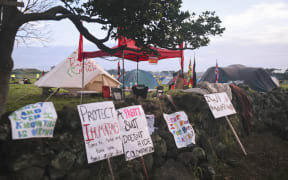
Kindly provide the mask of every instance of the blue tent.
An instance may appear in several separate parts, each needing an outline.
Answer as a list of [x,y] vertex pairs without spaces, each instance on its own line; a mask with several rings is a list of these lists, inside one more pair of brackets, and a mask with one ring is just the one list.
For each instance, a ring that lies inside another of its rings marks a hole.
[[[156,79],[155,79],[151,73],[143,70],[138,70],[138,85],[144,85],[148,87],[150,89],[154,89],[159,85]],[[125,81],[125,87],[131,87],[135,85],[136,82],[137,84],[137,70],[133,70],[126,72],[124,78],[125,78],[124,83]],[[121,78],[120,76],[119,80],[123,85],[123,77],[121,74]]]

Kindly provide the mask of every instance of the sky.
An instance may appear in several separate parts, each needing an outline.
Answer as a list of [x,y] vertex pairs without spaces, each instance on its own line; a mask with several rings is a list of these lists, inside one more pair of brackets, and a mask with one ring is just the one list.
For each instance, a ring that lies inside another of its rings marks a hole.
[[[212,11],[216,11],[216,13],[222,21],[222,26],[226,28],[222,36],[212,37],[209,45],[195,50],[184,50],[184,71],[188,70],[189,60],[195,57],[196,63],[196,71],[203,72],[215,64],[217,60],[219,66],[227,66],[233,64],[242,64],[246,66],[254,67],[288,69],[288,0],[243,0],[239,1],[223,0],[203,0],[199,1],[191,0],[183,0],[182,10],[199,13],[207,10]],[[45,46],[36,43],[29,47],[21,45],[16,46],[13,52],[14,68],[37,68],[41,70],[48,70],[53,66],[59,63],[72,53],[78,46],[79,33],[72,23],[67,20],[63,20],[59,22],[41,22],[39,26],[44,26],[50,30],[49,34],[50,42],[45,44]],[[159,61],[157,65],[151,65],[146,62],[139,63],[139,68],[145,70],[159,71],[168,70],[172,70],[176,71],[180,69],[180,58]],[[118,64],[114,61],[109,61],[98,58],[94,60],[105,69],[116,69]],[[99,30],[99,26],[88,26],[90,31],[97,36],[103,37],[106,34]],[[84,39],[84,50],[96,50],[97,47]],[[136,69],[136,63],[125,60],[125,70]],[[110,41],[106,44],[111,47],[117,44],[115,41]],[[112,60],[117,60],[113,57]]]

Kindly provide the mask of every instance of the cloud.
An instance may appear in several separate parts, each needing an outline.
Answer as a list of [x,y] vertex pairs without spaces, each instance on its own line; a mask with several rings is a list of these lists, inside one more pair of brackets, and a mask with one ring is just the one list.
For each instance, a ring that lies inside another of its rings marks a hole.
[[251,6],[243,12],[239,14],[230,15],[223,18],[223,25],[226,29],[226,30],[221,38],[212,38],[219,42],[227,41],[231,42],[231,41],[239,43],[258,44],[288,44],[288,3],[280,2],[276,3],[264,3]]

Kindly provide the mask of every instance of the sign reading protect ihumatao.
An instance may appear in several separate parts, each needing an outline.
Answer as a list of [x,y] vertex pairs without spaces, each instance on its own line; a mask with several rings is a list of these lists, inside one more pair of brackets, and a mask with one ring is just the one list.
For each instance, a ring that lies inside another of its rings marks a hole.
[[116,113],[114,105],[112,101],[105,101],[107,102],[92,103],[79,105],[77,106],[81,121],[86,150],[87,155],[88,163],[92,163],[98,161],[123,154],[123,150],[120,132],[120,127],[118,122]]
[[54,106],[52,102],[37,102],[39,103],[31,104],[27,105],[19,109],[12,113],[9,117],[11,123],[12,133],[12,139],[25,139],[30,138],[49,137],[53,137],[54,128],[56,123],[57,118],[57,114],[55,110]]

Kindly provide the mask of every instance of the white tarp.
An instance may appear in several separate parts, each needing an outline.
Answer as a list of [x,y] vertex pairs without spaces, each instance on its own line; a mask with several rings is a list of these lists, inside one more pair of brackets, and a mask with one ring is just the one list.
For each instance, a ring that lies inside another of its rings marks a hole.
[[205,99],[206,100],[213,115],[215,119],[218,118],[230,115],[237,113],[236,112],[229,98],[225,92],[221,93],[208,94],[204,95]]
[[153,143],[149,134],[146,120],[144,111],[141,105],[137,105],[135,106],[131,106],[123,108],[117,110],[117,115],[120,126],[125,157],[127,161],[135,158],[140,157],[146,154],[154,152]]
[[27,105],[19,109],[12,113],[9,117],[11,123],[12,135],[12,139],[21,139],[41,137],[53,137],[54,128],[56,123],[57,118],[57,114],[55,110],[54,106],[52,102],[37,102],[39,103],[31,104]]
[[92,163],[98,161],[123,154],[123,150],[120,132],[120,129],[115,108],[112,101],[105,101],[107,102],[92,103],[79,105],[77,106],[81,121],[86,150],[87,155],[88,163]]
[[[37,81],[34,83],[38,87],[53,87],[57,88],[76,89],[82,89],[82,63],[77,60],[78,55],[78,51],[76,50],[67,58],[59,64]],[[84,82],[85,90],[96,91],[101,91],[103,86],[116,87],[120,87],[120,82],[115,79],[100,66],[92,59],[84,59]],[[94,87],[98,85],[100,87]]]
[[172,114],[166,114],[164,113],[163,115],[168,127],[169,131],[173,134],[174,138],[177,148],[181,148],[186,147],[191,144],[195,144],[195,135],[194,130],[189,122],[188,118],[185,112],[184,111],[180,111]]

